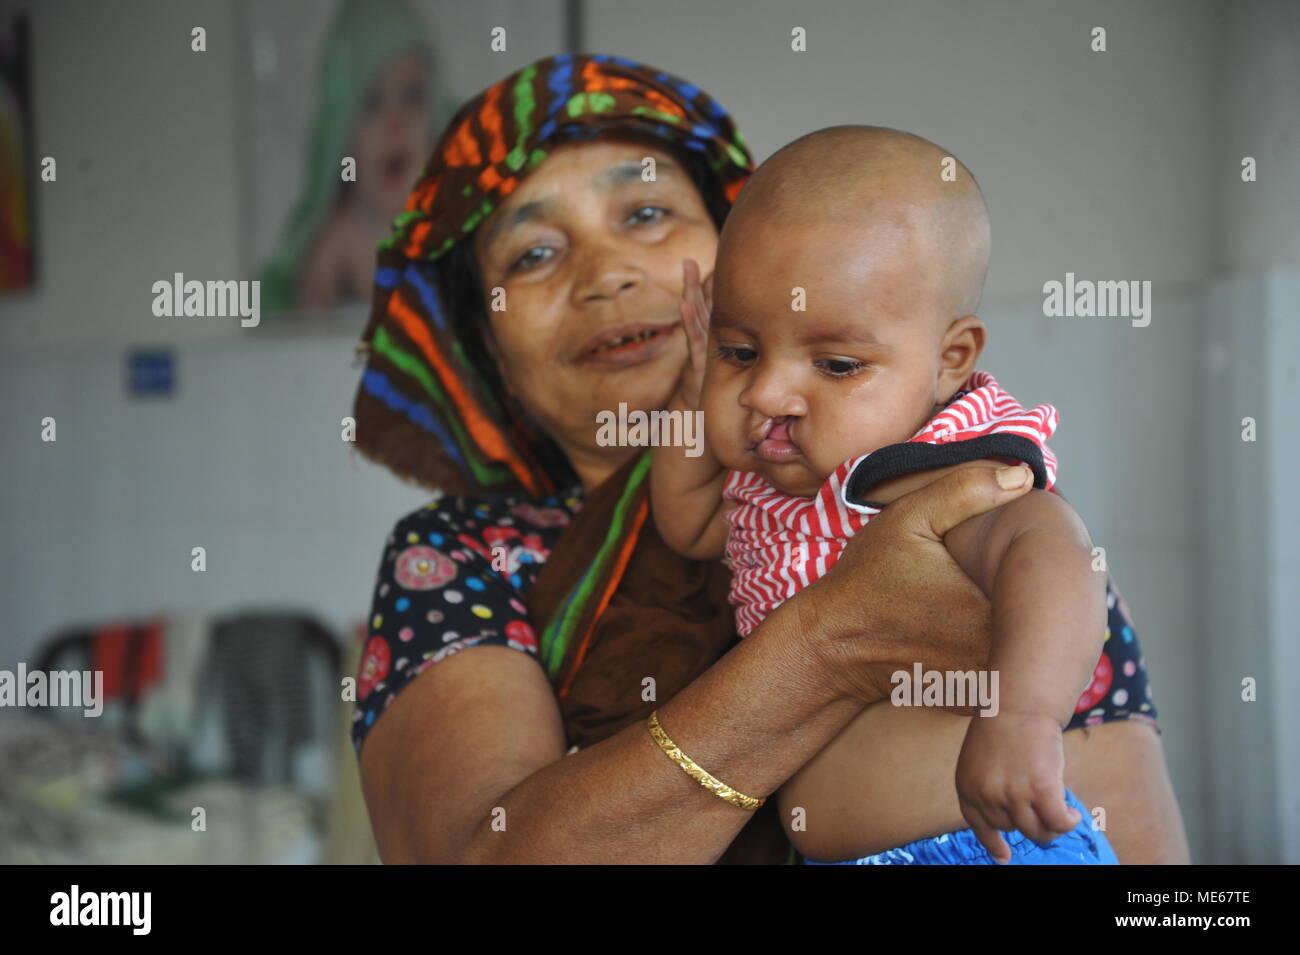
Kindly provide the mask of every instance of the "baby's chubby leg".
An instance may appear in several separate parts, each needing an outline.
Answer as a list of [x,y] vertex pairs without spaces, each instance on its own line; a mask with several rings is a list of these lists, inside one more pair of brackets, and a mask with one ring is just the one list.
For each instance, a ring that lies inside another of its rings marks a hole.
[[[789,833],[795,847],[807,857],[829,861],[861,857],[968,827],[956,797],[955,770],[970,718],[930,707],[898,707],[886,700],[867,708],[780,790],[779,801],[785,825],[800,824]],[[1134,721],[1119,721],[1063,733],[1066,764],[1065,784],[1090,811],[1100,806],[1106,810],[1106,836],[1122,864],[1187,863],[1187,848],[1181,820],[1165,768],[1159,740],[1150,726]]]
[[778,801],[793,844],[806,857],[830,861],[867,856],[928,837],[967,828],[955,791],[955,770],[970,718],[927,707],[898,707],[885,700],[868,707],[781,789]]

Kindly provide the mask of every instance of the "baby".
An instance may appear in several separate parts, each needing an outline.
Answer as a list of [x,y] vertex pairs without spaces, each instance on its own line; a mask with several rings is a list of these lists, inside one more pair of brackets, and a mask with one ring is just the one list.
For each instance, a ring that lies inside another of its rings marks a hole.
[[[783,148],[757,170],[739,196],[721,237],[709,303],[694,262],[687,262],[682,314],[692,355],[670,409],[704,411],[707,454],[690,458],[679,448],[657,448],[651,475],[654,517],[664,541],[688,557],[730,560],[738,631],[745,637],[780,603],[828,571],[854,533],[891,501],[959,466],[1025,463],[1035,473],[1035,491],[955,528],[944,539],[950,554],[993,602],[994,635],[988,666],[998,698],[970,721],[956,771],[958,799],[970,828],[862,861],[1014,861],[1003,832],[1055,833],[1056,861],[1116,862],[1079,801],[1065,789],[1062,734],[1101,654],[1106,621],[1106,577],[1092,568],[1092,544],[1080,519],[1054,489],[1056,460],[1046,445],[1058,419],[1050,405],[1026,410],[977,367],[987,329],[976,315],[991,247],[987,212],[980,190],[966,168],[927,140],[894,130],[846,126],[814,132]],[[818,788],[804,786],[807,826],[836,827],[835,811],[813,805]],[[816,768],[832,786],[837,770],[822,755]],[[853,848],[852,832],[818,841]],[[1016,853],[1035,849],[1021,837]]]

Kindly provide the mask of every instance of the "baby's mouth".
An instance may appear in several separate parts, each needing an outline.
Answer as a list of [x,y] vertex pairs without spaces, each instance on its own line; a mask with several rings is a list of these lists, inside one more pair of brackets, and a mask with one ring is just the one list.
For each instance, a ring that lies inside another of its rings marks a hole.
[[792,438],[790,431],[792,420],[789,415],[768,419],[750,434],[748,450],[764,461],[779,463],[801,456],[802,452]]

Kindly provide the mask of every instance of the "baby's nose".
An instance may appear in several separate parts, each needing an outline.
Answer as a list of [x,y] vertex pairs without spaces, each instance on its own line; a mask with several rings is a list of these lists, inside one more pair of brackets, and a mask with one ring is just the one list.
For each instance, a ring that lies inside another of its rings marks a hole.
[[770,381],[747,389],[741,396],[741,404],[751,411],[751,417],[758,418],[799,417],[807,414],[808,408],[806,400],[798,392]]

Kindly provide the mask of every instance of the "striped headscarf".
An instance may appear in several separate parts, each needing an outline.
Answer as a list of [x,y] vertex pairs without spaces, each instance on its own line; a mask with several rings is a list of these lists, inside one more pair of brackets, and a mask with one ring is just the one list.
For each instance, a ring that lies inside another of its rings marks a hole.
[[388,238],[380,244],[371,315],[357,350],[367,356],[355,403],[358,450],[407,480],[453,493],[521,491],[537,498],[558,490],[554,464],[545,451],[549,444],[508,395],[493,393],[493,369],[484,368],[475,323],[449,313],[439,260],[474,231],[559,142],[609,128],[635,129],[703,156],[726,204],[731,204],[754,166],[747,146],[728,113],[701,89],[664,72],[621,57],[605,55],[561,55],[534,62],[497,83],[461,107],[449,123]]

